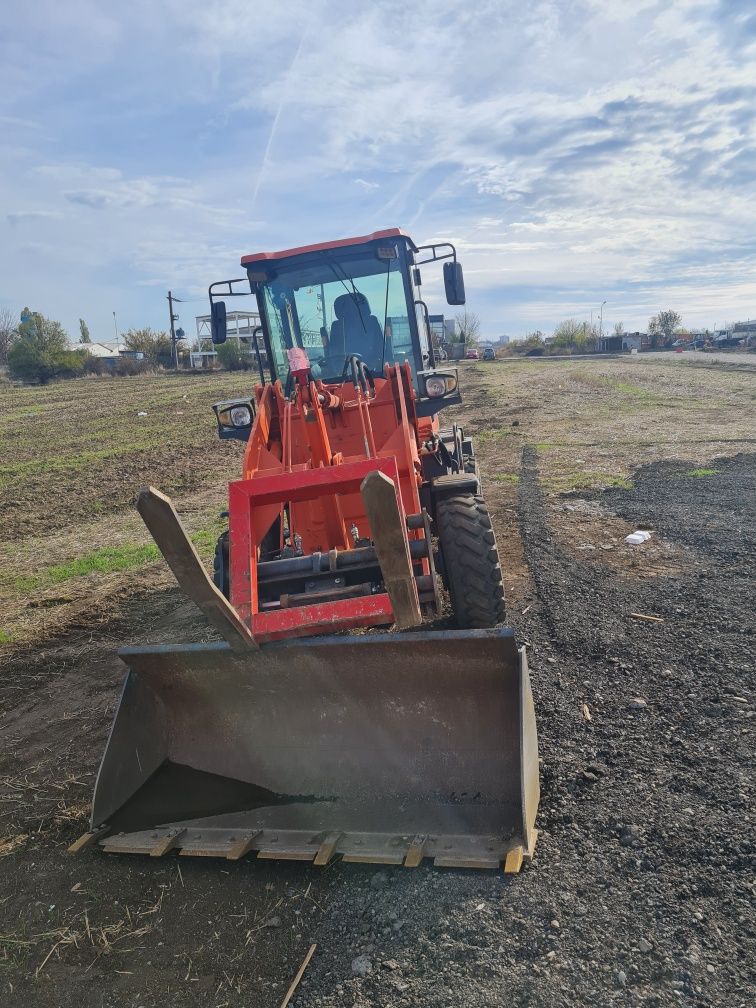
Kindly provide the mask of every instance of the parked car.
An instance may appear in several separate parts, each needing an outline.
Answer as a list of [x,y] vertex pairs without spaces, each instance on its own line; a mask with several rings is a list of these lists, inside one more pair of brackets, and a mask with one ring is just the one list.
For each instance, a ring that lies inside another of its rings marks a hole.
[[471,360],[476,360],[480,359],[479,351],[475,348],[471,348],[466,351],[465,358]]
[[687,341],[683,339],[676,339],[671,345],[672,349],[683,348],[687,348]]
[[483,361],[491,361],[496,359],[495,350],[491,347],[485,347],[483,351]]

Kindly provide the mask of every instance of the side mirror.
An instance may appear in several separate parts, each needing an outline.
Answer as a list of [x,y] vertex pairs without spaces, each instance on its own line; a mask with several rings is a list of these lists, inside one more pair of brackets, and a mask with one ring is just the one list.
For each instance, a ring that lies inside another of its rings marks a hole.
[[465,290],[463,272],[461,263],[456,261],[445,262],[443,268],[443,273],[446,297],[448,304],[453,306],[465,304]]
[[224,301],[211,302],[211,336],[213,344],[221,344],[226,341],[227,335],[226,305]]

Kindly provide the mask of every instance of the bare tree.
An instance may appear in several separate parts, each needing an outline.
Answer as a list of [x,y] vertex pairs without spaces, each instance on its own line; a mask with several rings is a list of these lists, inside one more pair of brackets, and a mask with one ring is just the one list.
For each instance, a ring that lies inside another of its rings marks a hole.
[[479,340],[481,324],[478,314],[466,310],[456,316],[456,322],[460,335],[460,341],[465,345],[475,344]]
[[0,311],[0,364],[6,364],[8,353],[17,334],[19,320],[12,310],[7,308],[2,308]]
[[614,328],[614,332],[615,336],[619,337],[623,336],[625,331],[623,322],[619,322],[615,323]]

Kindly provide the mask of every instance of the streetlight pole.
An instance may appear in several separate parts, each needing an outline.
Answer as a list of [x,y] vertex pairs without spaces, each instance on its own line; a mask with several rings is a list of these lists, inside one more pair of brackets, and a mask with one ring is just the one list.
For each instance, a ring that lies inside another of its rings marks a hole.
[[120,353],[120,340],[118,328],[117,323],[116,312],[113,310],[114,326],[116,341],[116,349],[117,353]]
[[601,339],[603,335],[603,308],[607,301],[605,300],[601,302],[600,311],[600,320],[599,339]]
[[167,297],[169,304],[170,325],[172,357],[174,365],[174,369],[178,371],[178,361],[177,340],[174,323],[179,317],[173,310],[173,306],[174,302],[181,303],[181,299],[174,297],[169,289]]

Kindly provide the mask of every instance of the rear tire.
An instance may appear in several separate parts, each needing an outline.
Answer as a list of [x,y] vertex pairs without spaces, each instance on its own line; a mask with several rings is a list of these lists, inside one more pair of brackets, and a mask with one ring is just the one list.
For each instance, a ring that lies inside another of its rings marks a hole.
[[[213,582],[226,598],[230,598],[230,590],[229,531],[225,530],[219,537],[216,544],[213,565]],[[259,553],[261,559],[268,559],[271,553],[275,553],[279,549],[280,531],[280,518],[277,518],[262,540]]]
[[213,582],[226,598],[230,598],[229,575],[229,532],[225,531],[220,536],[216,544],[213,566]]
[[441,499],[436,508],[436,522],[443,563],[444,579],[450,594],[456,623],[462,629],[491,628],[505,621],[504,585],[495,537],[487,508],[482,497],[471,494],[461,494]]

